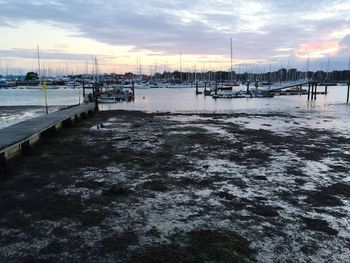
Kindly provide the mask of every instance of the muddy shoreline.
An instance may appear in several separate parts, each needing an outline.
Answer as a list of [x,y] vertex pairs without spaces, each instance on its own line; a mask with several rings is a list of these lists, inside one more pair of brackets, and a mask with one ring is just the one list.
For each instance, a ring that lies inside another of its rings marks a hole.
[[[149,113],[133,111],[107,111],[95,113],[93,117],[46,140],[19,163],[13,173],[0,181],[0,261],[13,262],[23,261],[48,262],[236,262],[344,262],[350,259],[350,185],[348,175],[350,164],[350,138],[346,132],[328,128],[307,126],[303,117],[284,112],[255,114],[237,113],[228,114],[214,113],[201,114],[183,113]],[[319,115],[314,123],[332,122],[334,120]]]

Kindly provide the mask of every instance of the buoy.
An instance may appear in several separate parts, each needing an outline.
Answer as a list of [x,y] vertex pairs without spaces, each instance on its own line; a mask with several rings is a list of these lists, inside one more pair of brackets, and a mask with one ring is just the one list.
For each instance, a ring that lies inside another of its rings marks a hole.
[[145,96],[143,96],[143,99],[145,99]]

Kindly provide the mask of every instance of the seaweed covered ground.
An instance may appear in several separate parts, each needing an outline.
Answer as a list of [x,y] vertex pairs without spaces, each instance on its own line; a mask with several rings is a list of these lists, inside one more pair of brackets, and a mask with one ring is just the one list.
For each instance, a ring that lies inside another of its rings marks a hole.
[[283,113],[234,113],[230,114],[150,113],[131,111],[108,111],[95,113],[92,117],[45,140],[17,164],[15,168],[0,181],[0,262],[9,262],[179,262],[350,262],[350,179],[348,175],[350,164],[350,138],[348,130],[328,128],[325,124],[335,122],[332,118],[318,115],[308,119],[299,115]]

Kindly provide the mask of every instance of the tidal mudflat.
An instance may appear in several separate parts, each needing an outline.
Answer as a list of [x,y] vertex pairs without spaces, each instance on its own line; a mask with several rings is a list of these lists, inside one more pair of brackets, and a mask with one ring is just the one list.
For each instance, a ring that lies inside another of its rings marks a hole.
[[0,261],[7,262],[29,261],[40,262],[286,262],[348,262],[350,258],[350,185],[348,173],[350,165],[350,138],[348,129],[334,129],[326,125],[338,120],[328,116],[316,115],[311,118],[291,113],[151,113],[118,110],[95,113],[92,117],[47,139],[19,162],[10,175],[0,180]]

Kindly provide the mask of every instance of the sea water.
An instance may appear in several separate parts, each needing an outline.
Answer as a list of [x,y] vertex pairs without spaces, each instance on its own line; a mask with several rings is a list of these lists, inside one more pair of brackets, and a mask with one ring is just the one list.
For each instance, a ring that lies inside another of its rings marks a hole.
[[[168,88],[140,89],[135,89],[135,101],[122,103],[104,104],[99,105],[100,110],[112,110],[116,109],[131,110],[138,110],[150,112],[189,112],[198,113],[207,112],[211,113],[216,112],[244,112],[249,113],[272,112],[296,112],[301,115],[316,114],[323,114],[327,116],[338,116],[342,121],[350,116],[350,106],[346,105],[347,86],[333,86],[328,88],[328,95],[318,94],[316,101],[307,101],[307,95],[292,95],[276,96],[273,98],[246,98],[224,99],[214,99],[209,96],[204,96],[203,94],[195,95],[195,88],[172,89]],[[18,122],[45,114],[45,103],[42,89],[29,88],[17,89],[0,89],[0,129]],[[69,89],[59,88],[59,89],[47,89],[47,99],[50,112],[58,110],[63,107],[67,106],[76,105],[83,102],[82,89]],[[318,91],[323,91],[325,87],[318,87]]]

